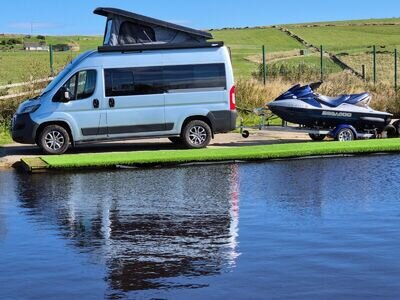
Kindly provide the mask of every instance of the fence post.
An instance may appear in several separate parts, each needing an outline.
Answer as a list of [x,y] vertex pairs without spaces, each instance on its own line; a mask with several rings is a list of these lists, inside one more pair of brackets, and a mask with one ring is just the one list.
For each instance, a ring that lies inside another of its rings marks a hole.
[[54,76],[53,60],[53,46],[51,45],[49,45],[49,49],[50,61],[50,68],[51,76]]
[[397,71],[398,72],[397,58],[398,52],[397,54],[397,49],[395,49],[394,52],[394,60],[395,58],[394,67],[394,84],[395,90],[397,93],[398,87],[397,83],[398,79],[398,75]]
[[267,77],[267,73],[266,56],[266,52],[265,45],[262,46],[263,60],[263,80],[265,86],[266,84]]
[[366,79],[366,73],[365,66],[363,63],[362,68],[362,77],[365,82]]
[[376,64],[376,45],[374,45],[373,48],[373,75],[374,85],[376,84],[377,80]]
[[321,78],[321,82],[322,82],[324,77],[323,68],[323,47],[321,44],[320,49],[320,62]]

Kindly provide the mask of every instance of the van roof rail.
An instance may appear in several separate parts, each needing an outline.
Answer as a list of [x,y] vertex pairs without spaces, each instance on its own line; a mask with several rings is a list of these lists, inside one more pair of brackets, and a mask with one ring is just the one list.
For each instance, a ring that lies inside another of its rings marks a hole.
[[98,52],[137,52],[153,50],[167,50],[184,49],[207,48],[218,48],[224,46],[224,42],[205,42],[203,43],[193,43],[171,44],[146,44],[134,45],[112,46],[102,46],[98,47]]

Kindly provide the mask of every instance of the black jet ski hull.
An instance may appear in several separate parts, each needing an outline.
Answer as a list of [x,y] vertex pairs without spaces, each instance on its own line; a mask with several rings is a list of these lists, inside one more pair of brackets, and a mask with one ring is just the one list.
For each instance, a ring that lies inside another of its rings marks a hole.
[[287,122],[303,125],[312,128],[316,127],[329,128],[333,128],[345,124],[353,126],[357,130],[369,130],[373,129],[382,130],[391,122],[392,115],[388,114],[378,114],[370,113],[333,110],[315,109],[297,108],[281,106],[269,106],[270,110],[276,115]]

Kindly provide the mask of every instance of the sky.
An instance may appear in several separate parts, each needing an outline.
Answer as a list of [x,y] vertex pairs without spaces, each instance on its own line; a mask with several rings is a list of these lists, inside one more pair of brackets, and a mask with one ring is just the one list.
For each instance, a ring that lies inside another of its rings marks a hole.
[[400,17],[400,0],[383,0],[379,1],[365,0],[337,0],[333,1],[309,0],[286,0],[282,1],[252,0],[150,0],[143,1],[135,0],[35,0],[0,0],[1,7],[0,14],[0,33],[12,33],[60,35],[102,35],[104,31],[105,19],[92,13],[95,7],[115,7],[191,27],[201,29],[254,26],[322,21],[380,18]]

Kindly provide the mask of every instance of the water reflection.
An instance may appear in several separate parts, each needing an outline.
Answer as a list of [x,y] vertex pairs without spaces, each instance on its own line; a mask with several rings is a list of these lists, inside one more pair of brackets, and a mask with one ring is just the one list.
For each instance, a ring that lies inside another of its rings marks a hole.
[[95,262],[104,264],[107,270],[106,279],[110,289],[123,292],[174,287],[195,288],[205,286],[196,282],[196,277],[214,275],[231,270],[238,256],[237,246],[239,211],[238,171],[236,165],[199,168],[190,168],[144,171],[77,174],[73,175],[51,174],[36,176],[16,175],[15,191],[25,212],[37,223],[56,228],[60,235],[81,252],[89,253]]

